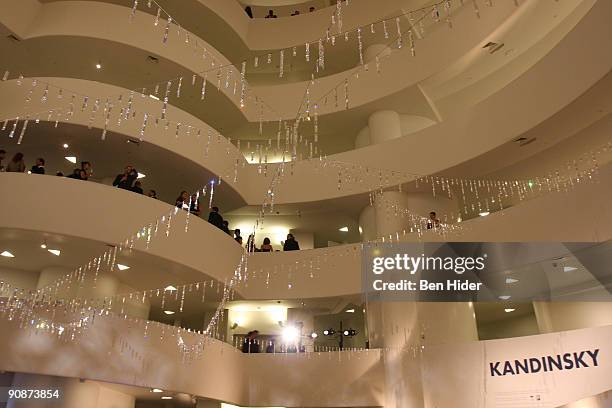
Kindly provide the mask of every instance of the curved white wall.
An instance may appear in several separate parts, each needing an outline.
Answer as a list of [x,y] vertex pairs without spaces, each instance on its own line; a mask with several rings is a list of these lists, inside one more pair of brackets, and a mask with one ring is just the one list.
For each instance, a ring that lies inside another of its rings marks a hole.
[[[143,226],[152,222],[173,208],[167,204],[107,186],[48,176],[2,173],[0,179],[1,189],[23,199],[18,206],[7,200],[0,200],[0,227],[42,231],[112,243],[120,242]],[[443,236],[433,232],[425,232],[423,237],[399,231],[400,240],[409,241],[518,242],[523,241],[602,242],[612,239],[612,214],[608,204],[612,199],[612,191],[601,187],[612,183],[612,166],[602,167],[597,183],[585,183],[566,193],[553,193],[522,202],[511,208],[461,223],[462,228],[459,232]],[[360,273],[361,269],[361,246],[357,244],[318,249],[268,254],[256,253],[249,257],[249,274],[259,274],[259,278],[250,280],[247,286],[238,288],[238,292],[246,298],[253,299],[326,297],[361,293]],[[192,219],[188,233],[183,232],[183,213],[179,212],[170,239],[159,238],[153,241],[147,252],[203,272],[221,281],[231,276],[243,250],[228,236],[203,220]],[[74,207],[72,201],[75,196],[86,197],[88,206],[77,206],[70,215],[65,209]],[[40,211],[40,197],[48,197],[44,204],[48,214]],[[271,278],[268,286],[260,276],[269,272]],[[139,208],[138,212],[125,213],[124,208]],[[144,243],[137,243],[136,250],[145,251]],[[584,214],[597,214],[597,217],[584,218]],[[219,258],[218,253],[226,254]]]

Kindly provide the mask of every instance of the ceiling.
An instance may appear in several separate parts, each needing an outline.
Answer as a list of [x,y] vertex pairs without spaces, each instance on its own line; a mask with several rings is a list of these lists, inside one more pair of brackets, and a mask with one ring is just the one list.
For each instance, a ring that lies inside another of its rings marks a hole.
[[[0,257],[0,268],[17,271],[21,273],[37,275],[40,271],[49,268],[65,268],[68,272],[88,263],[92,259],[104,253],[109,248],[106,243],[79,238],[35,231],[8,229],[2,228],[0,232],[0,252],[7,250],[13,254],[14,258]],[[149,289],[163,288],[169,285],[178,285],[212,279],[201,272],[140,251],[124,251],[116,262],[131,267],[123,271],[116,271],[116,276],[122,283],[130,288]],[[49,249],[57,249],[61,251],[60,257],[53,255],[41,247],[41,243],[46,243]]]

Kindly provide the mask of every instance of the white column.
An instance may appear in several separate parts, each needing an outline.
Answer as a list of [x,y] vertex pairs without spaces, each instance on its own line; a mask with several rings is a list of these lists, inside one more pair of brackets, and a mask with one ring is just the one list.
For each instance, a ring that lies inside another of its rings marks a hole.
[[374,113],[370,116],[368,121],[370,141],[371,144],[376,144],[401,137],[401,123],[399,114],[394,111],[387,110],[383,111],[379,111]]
[[[103,386],[95,382],[87,381],[80,381],[80,379],[16,373],[14,377],[12,386],[13,388],[46,389],[59,389],[61,398],[51,406],[59,408],[133,408],[135,405],[135,397]],[[18,401],[14,400],[8,403],[7,408],[34,408],[42,406],[39,400],[26,400]]]
[[374,206],[367,205],[362,211],[359,218],[359,223],[361,239],[363,241],[372,241],[377,238],[376,221],[376,211]]
[[421,350],[429,346],[448,343],[477,341],[477,331],[474,311],[472,302],[372,302],[368,304],[368,327],[371,347],[385,349],[384,358],[385,384],[385,407],[420,408],[424,407],[423,385],[421,361]]

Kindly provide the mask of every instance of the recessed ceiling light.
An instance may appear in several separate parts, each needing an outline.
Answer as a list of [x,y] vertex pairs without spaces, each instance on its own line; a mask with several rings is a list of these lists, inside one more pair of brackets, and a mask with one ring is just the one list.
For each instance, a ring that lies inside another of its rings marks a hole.
[[491,213],[488,211],[483,211],[485,212],[481,212],[480,211],[479,216],[484,217],[488,216]]
[[65,159],[70,162],[74,164],[76,164],[77,158],[74,156],[66,156]]
[[68,149],[69,147],[70,146],[66,143],[65,143],[61,146],[65,149]]
[[153,388],[151,391],[152,392],[157,393],[161,393],[164,391],[162,390],[157,388]]
[[312,338],[314,339],[318,337],[318,334],[316,332],[312,332],[311,334],[311,338]]
[[61,251],[56,249],[48,249],[48,253],[49,252],[54,255],[56,256],[60,256],[61,255]]
[[43,249],[46,249],[47,248],[47,244],[44,242],[39,246]]
[[32,174],[32,172],[30,171],[28,171],[27,174]]
[[518,279],[517,279],[510,277],[506,277],[505,283],[508,284],[512,284],[518,282]]
[[349,313],[354,313],[355,311],[355,309],[347,309],[346,312]]
[[124,271],[125,270],[130,269],[130,267],[126,265],[121,264],[117,264],[117,266],[120,271]]
[[163,312],[167,315],[172,315],[176,313],[174,311],[166,310]]
[[15,257],[11,252],[7,251],[2,251],[4,252],[0,253],[0,256],[9,258],[13,258]]
[[146,174],[140,173],[139,171],[137,178],[137,179],[141,179],[146,177]]
[[98,68],[98,70],[102,68],[102,67],[101,63],[97,63],[95,66],[97,70]]
[[171,396],[162,396],[161,399],[164,400],[170,400],[174,398]]
[[171,285],[168,286],[164,289],[167,291],[172,291],[177,290],[176,287],[175,287]]
[[345,227],[340,228],[339,231],[343,232],[347,232],[349,231],[348,227],[345,226]]
[[149,97],[155,100],[158,100],[159,102],[160,98],[154,95],[150,94]]
[[568,266],[564,266],[563,269],[564,272],[571,272],[575,270],[577,270],[577,268],[576,267]]
[[515,311],[517,309],[513,308],[506,308],[503,310],[507,313],[510,313]]
[[501,300],[507,300],[511,298],[511,296],[509,295],[500,295],[498,298]]

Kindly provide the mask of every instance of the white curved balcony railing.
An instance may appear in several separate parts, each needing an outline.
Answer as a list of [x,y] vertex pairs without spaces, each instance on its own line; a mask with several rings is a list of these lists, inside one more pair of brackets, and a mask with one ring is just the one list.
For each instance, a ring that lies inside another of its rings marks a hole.
[[[590,0],[585,0],[555,12],[559,14],[559,18],[544,22],[540,15],[551,11],[547,7],[535,2],[539,7],[522,7],[517,10],[512,2],[500,3],[483,14],[481,19],[474,23],[473,11],[465,6],[455,17],[457,26],[462,26],[462,35],[457,35],[451,30],[436,29],[419,42],[419,58],[411,58],[408,49],[393,54],[385,64],[385,75],[378,75],[374,69],[360,74],[359,87],[351,87],[350,106],[354,108],[367,105],[386,97],[394,98],[399,90],[409,93],[421,93],[420,89],[414,89],[421,81],[439,74],[467,55],[471,65],[474,58],[470,57],[486,42],[515,29],[522,32],[525,39],[516,38],[516,53],[508,58],[517,59],[524,49],[537,44],[539,39],[558,26],[563,26],[568,15],[583,15],[590,4]],[[111,41],[116,46],[137,48],[163,57],[193,72],[202,71],[201,53],[194,53],[192,47],[183,45],[184,40],[171,37],[168,45],[161,44],[162,27],[153,28],[154,16],[142,12],[130,23],[128,18],[129,8],[101,2],[59,1],[33,7],[29,15],[26,6],[12,5],[22,11],[2,22],[24,39],[48,39],[50,48],[62,36]],[[291,84],[253,87],[254,92],[274,108],[274,113],[266,112],[270,120],[293,119],[301,103],[307,81]],[[328,92],[343,81],[347,73],[340,73],[321,78],[312,93],[313,100],[323,91]],[[259,109],[247,107],[241,111],[250,122],[257,122],[259,118]],[[239,107],[239,100],[230,88],[221,90],[230,101]],[[335,107],[333,103],[326,106],[321,105],[321,114],[344,110],[343,106]],[[217,51],[210,47],[218,62],[224,64],[230,62]],[[102,19],[112,21],[113,30],[106,30]],[[42,75],[58,76],[62,73],[48,71]],[[488,80],[485,88],[492,88],[492,81]],[[540,58],[547,51],[543,49],[538,52]],[[206,41],[198,39],[208,49]],[[234,72],[239,72],[240,67],[236,66]]]
[[[102,317],[74,341],[62,341],[44,332],[30,333],[30,329],[20,329],[15,321],[0,320],[0,370],[87,379],[186,393],[247,406],[324,407],[345,406],[362,407],[385,406],[385,402],[414,398],[397,392],[412,390],[419,393],[427,406],[468,408],[479,407],[499,407],[501,399],[511,406],[520,406],[527,392],[539,395],[539,406],[555,407],[611,390],[612,386],[612,363],[608,357],[612,351],[612,326],[606,326],[502,340],[458,342],[418,348],[416,352],[403,341],[397,349],[354,352],[294,354],[242,354],[226,344],[214,341],[209,343],[194,361],[185,364],[177,348],[178,337],[166,335],[162,341],[159,326],[151,325],[148,339],[142,337],[142,328],[121,319]],[[568,352],[573,367],[560,369],[509,375],[496,375],[489,365],[508,360],[513,368],[514,361],[551,355],[564,356]],[[410,365],[424,380],[407,384],[403,375]],[[573,354],[586,351],[596,352],[596,361],[584,354],[584,366],[576,365]],[[183,332],[180,336],[186,345],[197,343],[197,336]]]
[[[596,44],[609,36],[610,25],[604,20],[611,3],[598,2],[576,26],[545,56],[513,82],[473,106],[458,109],[441,123],[416,132],[409,136],[357,150],[334,155],[329,159],[347,163],[359,163],[374,169],[387,166],[380,163],[394,163],[394,171],[424,174],[432,174],[478,156],[528,131],[572,102],[607,73],[612,65],[612,53],[600,53],[597,47],[582,47],[584,43]],[[368,192],[373,186],[364,183],[349,190],[337,188],[336,173],[329,177],[320,171],[320,162],[304,161],[295,163],[294,175],[284,181],[275,193],[276,204],[315,201]],[[249,205],[261,203],[271,179],[258,175],[257,166],[239,166],[238,182],[234,186]],[[195,162],[202,163],[202,157],[197,157],[204,143],[191,143],[186,137],[177,141],[163,136],[163,127],[148,126],[145,140],[176,151]],[[0,85],[3,96],[1,111],[5,117],[23,116],[34,111],[45,111],[50,108],[34,98],[26,111],[12,101],[26,96],[27,90],[23,86],[18,92],[12,80]],[[55,82],[88,95],[123,93],[121,89],[87,81],[52,78]],[[206,168],[233,181],[233,161],[226,160],[223,153],[206,158]],[[128,121],[118,130],[133,137],[140,137],[141,121]],[[161,107],[153,101],[136,97],[139,111],[157,112]],[[176,109],[171,112],[173,121],[200,124],[193,116]],[[76,113],[75,122],[85,125],[89,123],[89,115]],[[227,146],[232,156],[245,163],[237,149],[227,143],[220,143]],[[575,57],[575,64],[565,64],[567,54]],[[102,120],[98,117],[92,126],[102,128]],[[324,174],[324,177],[317,177],[316,189],[313,183],[313,175]],[[269,165],[268,174],[272,174],[277,165]],[[422,154],[429,151],[437,151],[435,155]],[[509,109],[508,101],[517,101]],[[489,129],[497,129],[493,134]]]
[[[0,177],[0,186],[12,196],[20,197],[18,206],[9,200],[0,200],[0,227],[48,232],[110,243],[119,243],[173,208],[167,204],[128,192],[102,185],[46,176],[4,173]],[[612,193],[604,186],[612,184],[612,168],[608,166],[601,169],[600,174],[592,183],[581,184],[569,192],[547,194],[485,217],[464,221],[460,233],[443,236],[430,232],[421,237],[408,234],[399,238],[406,241],[520,242],[539,241],[572,242],[601,242],[612,240],[612,213],[608,204],[612,198]],[[248,285],[241,285],[236,289],[244,299],[299,299],[361,294],[361,248],[359,244],[318,249],[278,253],[256,253],[249,257],[249,275],[257,277],[248,280]],[[205,221],[192,217],[188,232],[184,231],[184,212],[180,211],[176,217],[170,238],[158,237],[152,241],[147,251],[144,242],[137,242],[135,249],[194,269],[222,282],[231,276],[241,257],[242,249],[233,239]],[[74,207],[73,197],[85,197],[85,204]],[[125,208],[138,208],[138,211],[126,211]],[[270,272],[270,280],[264,278]],[[73,209],[69,214],[67,208]]]

